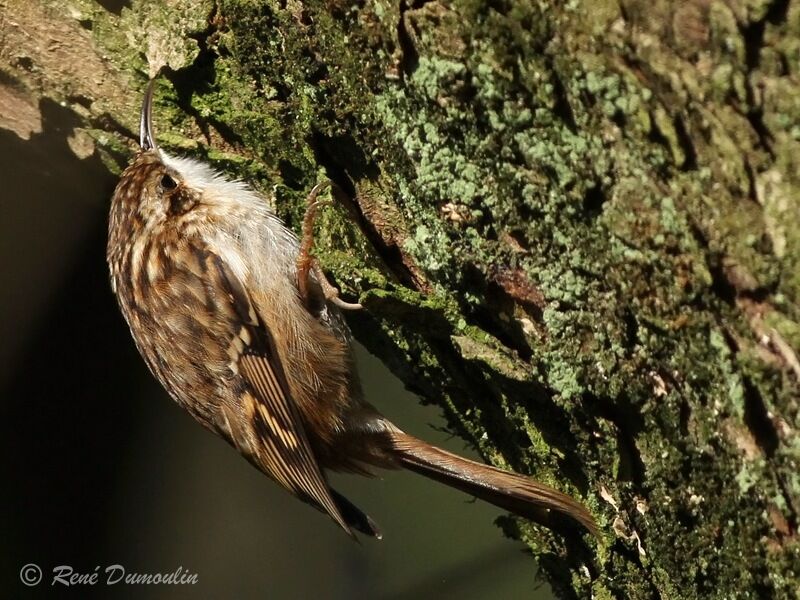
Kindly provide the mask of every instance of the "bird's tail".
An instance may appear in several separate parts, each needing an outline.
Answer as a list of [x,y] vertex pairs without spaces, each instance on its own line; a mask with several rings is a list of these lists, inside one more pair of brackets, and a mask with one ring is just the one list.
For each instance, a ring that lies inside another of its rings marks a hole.
[[550,512],[554,512],[571,517],[597,537],[598,531],[594,518],[583,505],[566,494],[519,474],[505,471],[469,460],[428,444],[396,429],[389,434],[395,455],[403,467],[465,492],[505,510],[546,525],[551,525]]

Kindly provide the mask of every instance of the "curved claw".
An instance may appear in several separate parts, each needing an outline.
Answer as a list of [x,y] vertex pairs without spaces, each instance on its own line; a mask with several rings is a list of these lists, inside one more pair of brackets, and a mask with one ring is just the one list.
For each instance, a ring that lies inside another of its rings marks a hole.
[[310,205],[315,202],[317,197],[319,193],[328,187],[330,187],[334,184],[329,180],[326,180],[315,185],[310,192],[306,202]]

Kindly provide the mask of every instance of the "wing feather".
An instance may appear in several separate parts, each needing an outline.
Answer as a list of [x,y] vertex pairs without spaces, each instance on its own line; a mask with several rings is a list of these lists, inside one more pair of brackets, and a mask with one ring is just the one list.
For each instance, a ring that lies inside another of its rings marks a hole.
[[230,346],[231,369],[242,382],[239,398],[241,414],[245,424],[234,423],[237,419],[227,409],[221,412],[221,427],[234,445],[277,482],[298,497],[327,513],[344,529],[352,535],[313,452],[298,409],[291,395],[273,337],[258,314],[244,286],[217,255],[211,255],[217,273],[228,294],[232,309],[238,317],[241,327]]

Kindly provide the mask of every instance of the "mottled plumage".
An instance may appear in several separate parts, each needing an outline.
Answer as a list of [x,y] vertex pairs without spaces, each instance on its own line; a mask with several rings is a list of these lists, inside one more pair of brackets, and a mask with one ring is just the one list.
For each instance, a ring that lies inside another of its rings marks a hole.
[[111,205],[107,254],[112,285],[136,344],[148,366],[172,397],[202,424],[223,437],[260,470],[302,500],[329,514],[345,531],[356,530],[380,537],[374,522],[328,486],[325,469],[369,473],[372,467],[391,468],[405,467],[478,496],[523,516],[546,521],[550,509],[568,515],[594,532],[594,521],[584,507],[564,494],[525,477],[469,461],[433,447],[400,431],[364,400],[353,360],[350,333],[336,305],[341,305],[308,254],[310,239],[301,247],[295,235],[277,219],[267,201],[244,184],[226,179],[200,162],[170,156],[155,145],[150,126],[151,84],[145,99],[142,117],[142,148],[120,179]]

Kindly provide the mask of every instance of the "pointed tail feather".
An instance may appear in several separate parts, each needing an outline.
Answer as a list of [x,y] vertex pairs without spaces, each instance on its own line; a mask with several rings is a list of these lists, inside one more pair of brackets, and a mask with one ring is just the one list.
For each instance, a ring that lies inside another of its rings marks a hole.
[[471,461],[428,444],[397,430],[390,432],[392,445],[401,464],[408,469],[475,496],[500,508],[543,524],[549,525],[549,511],[554,511],[567,516],[576,521],[597,537],[600,533],[592,516],[582,504],[565,494],[522,475]]
[[346,498],[335,490],[331,489],[331,494],[342,516],[349,527],[361,533],[377,539],[382,539],[382,534],[376,523],[367,515]]

